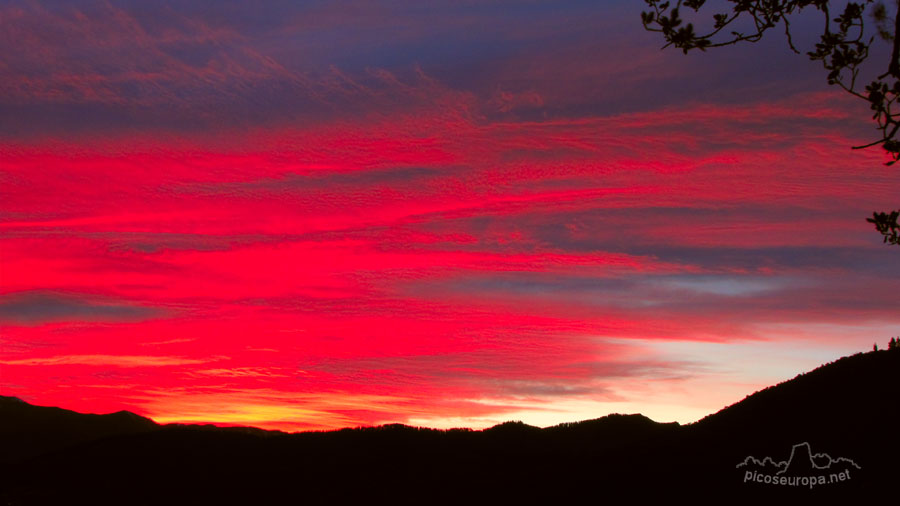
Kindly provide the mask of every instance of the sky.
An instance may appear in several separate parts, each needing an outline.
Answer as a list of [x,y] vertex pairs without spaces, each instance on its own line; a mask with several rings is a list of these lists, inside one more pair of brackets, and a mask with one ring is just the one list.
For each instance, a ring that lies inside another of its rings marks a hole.
[[[399,423],[432,427],[487,427],[510,419],[543,426],[619,413],[642,413],[658,421],[689,423],[777,382],[900,335],[900,250],[887,246],[865,217],[897,207],[900,175],[877,149],[850,150],[878,138],[867,104],[827,85],[820,64],[790,52],[780,32],[755,43],[684,55],[641,26],[641,1],[271,1],[3,0],[0,4],[0,297],[0,394],[83,412],[132,411],[160,422],[239,424],[292,431]],[[816,24],[804,17],[794,24],[798,43],[814,41]]]

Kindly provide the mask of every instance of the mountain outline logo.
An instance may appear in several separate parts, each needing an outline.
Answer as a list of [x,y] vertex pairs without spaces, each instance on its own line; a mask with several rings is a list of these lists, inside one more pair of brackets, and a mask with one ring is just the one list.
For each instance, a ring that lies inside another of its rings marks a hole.
[[827,453],[813,453],[809,442],[802,442],[792,446],[788,460],[778,461],[769,456],[760,459],[750,455],[736,465],[737,469],[745,469],[743,482],[796,486],[808,486],[812,488],[818,485],[844,482],[851,479],[851,470],[862,470],[861,466],[851,459],[846,457],[832,457]]

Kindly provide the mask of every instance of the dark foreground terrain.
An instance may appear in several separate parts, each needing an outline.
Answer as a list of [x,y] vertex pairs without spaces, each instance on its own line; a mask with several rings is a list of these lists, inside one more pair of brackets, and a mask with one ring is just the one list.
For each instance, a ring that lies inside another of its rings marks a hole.
[[160,425],[129,412],[89,416],[57,408],[32,406],[16,398],[0,396],[0,504],[119,504],[362,504],[387,503],[602,504],[627,500],[629,504],[687,499],[691,502],[725,504],[845,504],[895,503],[900,482],[900,391],[900,349],[851,355],[753,395],[689,426],[658,423],[640,415],[618,415],[542,429],[511,422],[482,431],[460,430],[441,431],[396,425],[325,432],[288,434],[249,428],[218,428],[210,426]]

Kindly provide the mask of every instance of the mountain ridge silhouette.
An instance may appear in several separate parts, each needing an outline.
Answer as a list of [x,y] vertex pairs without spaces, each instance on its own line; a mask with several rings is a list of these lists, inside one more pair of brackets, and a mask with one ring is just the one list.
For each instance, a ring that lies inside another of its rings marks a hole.
[[[498,501],[575,500],[587,493],[610,496],[625,494],[633,500],[658,500],[677,494],[729,498],[730,502],[814,497],[819,503],[854,499],[887,490],[895,474],[898,445],[895,428],[900,421],[897,391],[900,351],[891,349],[845,357],[758,392],[692,424],[658,423],[642,415],[617,415],[541,428],[511,421],[483,430],[460,429],[440,430],[395,424],[313,432],[285,433],[254,428],[175,424],[161,425],[135,414],[84,415],[55,408],[33,406],[11,397],[0,398],[0,446],[6,451],[0,465],[0,504],[121,504],[124,496],[130,504],[251,501],[280,502],[286,497],[303,497],[313,502],[388,500],[395,503],[464,501],[476,497]],[[852,459],[860,465],[849,481],[812,490],[790,489],[744,483],[737,465],[752,455],[778,463],[801,441],[825,454]]]

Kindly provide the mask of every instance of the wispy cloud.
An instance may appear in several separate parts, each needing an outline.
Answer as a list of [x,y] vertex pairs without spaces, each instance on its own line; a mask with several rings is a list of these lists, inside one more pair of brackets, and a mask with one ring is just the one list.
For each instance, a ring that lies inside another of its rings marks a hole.
[[95,355],[68,355],[44,357],[35,357],[7,360],[0,360],[0,364],[12,366],[47,366],[70,365],[97,366],[111,366],[127,368],[142,367],[154,367],[177,366],[201,364],[215,361],[216,359],[187,358],[170,356],[147,356],[107,355],[97,354]]

